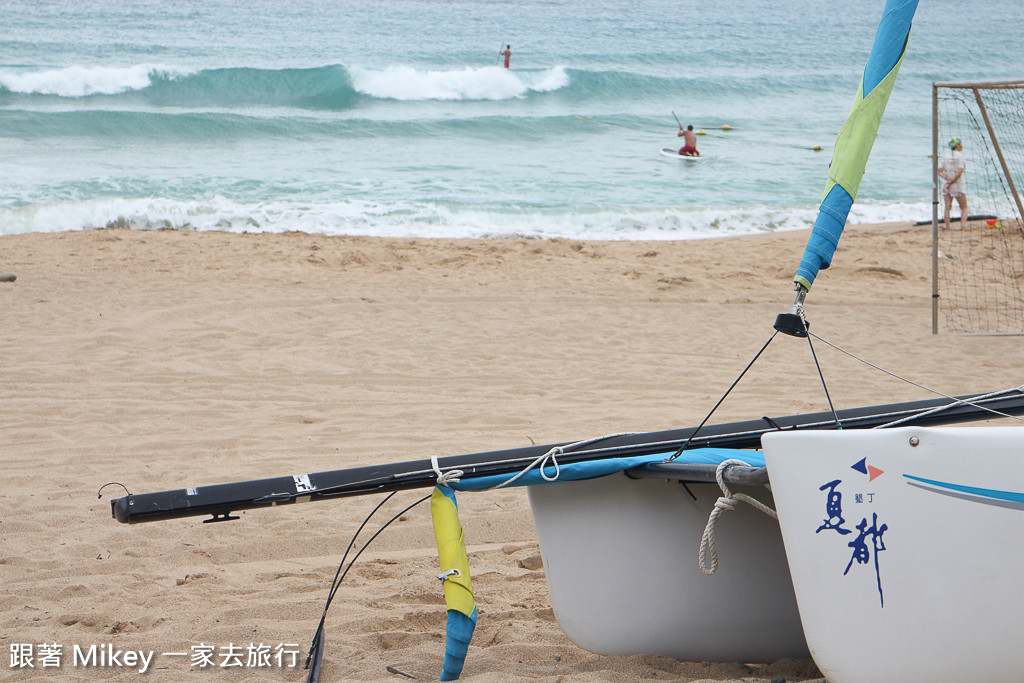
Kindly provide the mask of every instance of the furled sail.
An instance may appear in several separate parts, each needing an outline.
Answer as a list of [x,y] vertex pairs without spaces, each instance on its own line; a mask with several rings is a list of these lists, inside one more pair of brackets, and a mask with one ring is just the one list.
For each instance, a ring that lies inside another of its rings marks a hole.
[[431,510],[441,570],[439,577],[442,581],[448,615],[445,656],[439,681],[453,681],[460,677],[477,619],[477,611],[473,592],[463,531],[458,517],[457,504],[454,492],[446,486],[437,485],[431,497]]
[[852,110],[836,141],[824,197],[808,243],[794,278],[798,288],[809,289],[820,269],[828,269],[855,198],[887,103],[901,64],[918,0],[887,0],[883,14]]

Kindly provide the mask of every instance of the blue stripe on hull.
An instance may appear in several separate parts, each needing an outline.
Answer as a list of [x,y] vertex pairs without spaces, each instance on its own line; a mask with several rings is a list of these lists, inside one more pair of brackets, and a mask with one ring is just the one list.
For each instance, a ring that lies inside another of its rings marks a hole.
[[904,474],[905,478],[910,479],[909,484],[930,491],[988,505],[992,505],[1024,511],[1024,493],[967,486],[917,477],[912,475]]

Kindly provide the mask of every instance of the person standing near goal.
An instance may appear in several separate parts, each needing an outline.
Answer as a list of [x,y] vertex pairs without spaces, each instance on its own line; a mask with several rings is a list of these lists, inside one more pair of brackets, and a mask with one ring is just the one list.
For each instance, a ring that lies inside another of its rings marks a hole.
[[966,184],[965,179],[965,162],[960,137],[953,137],[948,144],[949,150],[943,158],[938,168],[938,174],[945,181],[942,186],[942,192],[944,203],[944,221],[946,230],[950,229],[950,213],[953,197],[957,199],[961,211],[960,220],[961,229],[966,229],[967,211]]

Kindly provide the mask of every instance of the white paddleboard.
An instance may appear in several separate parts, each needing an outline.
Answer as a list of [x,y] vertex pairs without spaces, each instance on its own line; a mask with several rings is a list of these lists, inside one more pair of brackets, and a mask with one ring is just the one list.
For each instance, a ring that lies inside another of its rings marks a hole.
[[704,157],[698,156],[688,156],[679,154],[678,149],[668,148],[663,148],[659,151],[663,156],[690,161],[699,161]]

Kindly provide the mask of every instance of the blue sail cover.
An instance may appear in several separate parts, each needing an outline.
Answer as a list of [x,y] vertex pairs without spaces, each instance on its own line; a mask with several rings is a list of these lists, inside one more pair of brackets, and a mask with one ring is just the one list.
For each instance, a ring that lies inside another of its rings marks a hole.
[[824,198],[803,256],[794,279],[797,284],[809,289],[820,269],[828,269],[854,201],[881,119],[902,60],[918,0],[887,0],[883,14],[852,111],[837,139]]
[[[568,464],[560,464],[556,467],[552,462],[543,465],[543,477],[538,467],[530,470],[510,484],[516,486],[530,486],[548,483],[590,479],[611,474],[647,464],[664,462],[676,452],[602,459]],[[761,451],[720,448],[697,448],[685,451],[673,461],[677,464],[717,464],[730,459],[739,459],[754,467],[765,467],[764,457]],[[481,491],[506,483],[512,477],[507,474],[475,477],[449,483],[451,488],[462,491]]]
[[469,617],[456,610],[448,610],[447,619],[445,653],[442,666],[442,671],[439,677],[439,681],[454,681],[460,678],[468,651],[469,646],[477,621],[477,610],[475,607]]

